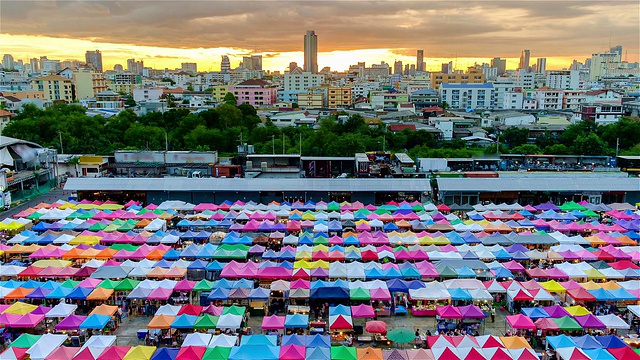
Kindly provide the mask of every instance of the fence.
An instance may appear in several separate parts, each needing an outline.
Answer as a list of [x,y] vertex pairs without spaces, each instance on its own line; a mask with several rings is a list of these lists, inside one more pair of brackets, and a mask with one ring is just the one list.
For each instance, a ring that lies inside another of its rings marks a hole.
[[28,200],[39,195],[48,193],[51,189],[55,187],[56,183],[56,179],[52,179],[31,189],[19,190],[11,193],[11,199],[13,203],[20,200]]

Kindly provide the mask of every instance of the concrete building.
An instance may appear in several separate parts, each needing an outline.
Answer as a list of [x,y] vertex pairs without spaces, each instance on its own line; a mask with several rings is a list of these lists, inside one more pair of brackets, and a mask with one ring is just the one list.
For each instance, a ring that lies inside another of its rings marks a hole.
[[481,84],[485,83],[485,76],[480,70],[474,69],[470,69],[469,73],[456,73],[452,74],[438,73],[430,73],[430,82],[431,88],[435,89],[439,89],[442,84],[449,83],[460,83],[477,84]]
[[494,97],[493,101],[497,109],[501,109],[505,102],[505,97],[507,93],[521,92],[521,88],[517,85],[515,81],[504,78],[499,79],[492,82],[494,89]]
[[212,89],[212,101],[215,102],[221,102],[225,99],[224,98],[229,91],[229,86],[227,85],[216,85],[211,87]]
[[621,55],[617,52],[611,52],[607,53],[601,53],[593,54],[590,60],[589,71],[589,80],[594,81],[598,81],[604,77],[615,76],[623,76],[640,74],[640,70],[636,64],[631,64],[621,61]]
[[160,100],[163,93],[163,89],[159,88],[135,88],[133,91],[133,98],[136,103],[141,102],[156,101]]
[[496,105],[493,103],[494,91],[493,84],[489,83],[477,84],[457,83],[459,84],[449,83],[443,83],[440,89],[440,98],[442,102],[446,102],[453,109],[491,109]]
[[562,109],[564,92],[559,90],[555,90],[542,88],[535,91],[535,97],[537,101],[538,109],[543,110],[557,110]]
[[317,36],[313,30],[307,30],[307,31],[304,37],[304,71],[315,75],[318,71],[318,63],[317,59],[318,47],[318,41]]
[[420,89],[422,90],[417,90],[410,93],[410,102],[414,104],[418,108],[423,108],[427,107],[436,106],[440,103],[439,97],[436,91],[432,89]]
[[58,75],[51,75],[34,79],[31,83],[32,89],[36,91],[43,92],[44,96],[44,99],[52,101],[63,101],[69,103],[73,102],[75,100],[75,96],[73,88],[72,81]]
[[425,71],[424,56],[424,50],[417,50],[417,54],[416,69],[417,72],[423,72]]
[[379,82],[371,81],[364,82],[358,82],[351,85],[352,92],[352,96],[354,101],[359,98],[364,97],[368,98],[371,91],[380,90],[381,86]]
[[136,61],[134,57],[133,59],[128,59],[127,62],[127,72],[137,75],[141,75],[143,73],[144,67],[144,63],[142,60]]
[[498,108],[505,109],[510,109],[521,110],[523,104],[524,94],[521,92],[508,92],[510,93],[505,93],[502,100],[502,104],[498,105]]
[[112,91],[106,90],[96,94],[94,98],[86,102],[88,109],[99,109],[120,111],[124,109],[124,101],[121,95]]
[[3,57],[2,64],[2,68],[5,69],[10,70],[14,70],[15,68],[15,62],[13,56],[10,54],[5,54]]
[[123,93],[132,94],[137,85],[141,85],[141,76],[131,73],[123,73],[121,74],[117,74],[113,77],[113,81],[107,84],[108,88],[113,91],[119,93]]
[[572,90],[577,90],[579,86],[580,79],[578,70],[554,70],[546,72],[546,87],[553,89]]
[[516,84],[520,87],[528,89],[532,89],[536,87],[536,74],[522,69],[519,69],[515,74],[515,76]]
[[51,75],[49,74],[54,74],[61,70],[61,67],[60,60],[51,60],[49,59],[45,56],[41,57],[40,58],[40,73],[44,76]]
[[269,83],[265,81],[257,79],[251,79],[229,87],[229,91],[233,93],[237,100],[238,105],[245,103],[247,103],[255,107],[277,103],[277,88],[271,87]]
[[394,64],[394,71],[393,73],[397,75],[403,75],[404,71],[403,69],[403,65],[402,61],[395,61]]
[[372,91],[370,95],[371,105],[373,109],[377,110],[381,110],[387,108],[397,108],[397,105],[406,103],[409,101],[408,94],[404,93],[383,91]]
[[72,80],[75,87],[76,99],[80,100],[84,99],[95,98],[97,94],[106,91],[108,88],[106,84],[106,80],[101,72],[96,71],[91,68],[82,68],[80,69],[73,70],[72,75]]
[[581,104],[585,102],[586,98],[586,90],[565,90],[563,96],[563,109],[579,110]]
[[519,63],[518,70],[524,70],[529,73],[530,67],[530,50],[522,50]]
[[536,110],[537,108],[537,100],[533,98],[529,97],[524,97],[523,100],[522,110]]
[[325,104],[325,94],[324,89],[320,88],[311,88],[307,90],[307,93],[302,93],[298,94],[298,106],[302,108],[316,109],[323,108]]
[[307,93],[308,89],[321,86],[324,82],[324,75],[318,74],[314,74],[310,72],[302,72],[294,71],[293,73],[285,74],[284,79],[284,89],[282,101],[293,102],[297,102],[297,94]]
[[37,58],[33,58],[31,59],[30,60],[30,73],[33,74],[41,72],[38,70],[40,69],[39,65],[39,61]]
[[326,88],[325,106],[331,108],[345,108],[350,107],[353,103],[353,99],[352,90],[349,86],[345,86],[335,87],[331,86]]
[[546,71],[546,58],[539,58],[537,59],[536,68],[536,72],[539,73],[545,73]]
[[594,122],[598,125],[609,125],[618,122],[624,114],[623,106],[619,105],[603,103],[585,103],[580,105],[580,109],[576,112],[582,121],[589,121]]
[[197,74],[197,63],[185,62],[186,63],[181,63],[181,70],[184,72],[186,72],[193,75]]
[[87,64],[91,64],[98,72],[102,73],[103,71],[102,55],[99,49],[94,51],[86,51],[85,56],[85,60]]
[[506,59],[502,59],[498,57],[496,57],[491,60],[491,67],[496,68],[497,70],[498,76],[501,76],[506,73]]
[[222,55],[221,60],[220,71],[223,72],[229,72],[231,69],[230,61],[228,56],[226,55]]

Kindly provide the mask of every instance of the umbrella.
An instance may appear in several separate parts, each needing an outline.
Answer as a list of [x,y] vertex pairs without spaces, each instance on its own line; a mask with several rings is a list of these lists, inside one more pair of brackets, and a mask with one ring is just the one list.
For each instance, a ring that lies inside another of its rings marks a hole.
[[407,328],[395,328],[388,332],[387,337],[391,341],[398,343],[409,343],[415,339],[415,335],[413,331]]
[[386,325],[387,324],[383,321],[367,321],[365,325],[365,330],[370,333],[374,333],[383,334],[387,332]]

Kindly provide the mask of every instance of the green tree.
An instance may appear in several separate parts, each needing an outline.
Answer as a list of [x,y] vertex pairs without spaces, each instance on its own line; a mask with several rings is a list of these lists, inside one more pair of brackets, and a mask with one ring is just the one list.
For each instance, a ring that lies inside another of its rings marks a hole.
[[224,97],[223,102],[226,104],[236,106],[237,104],[237,99],[232,92],[227,92]]
[[502,134],[501,136],[506,144],[511,148],[526,144],[528,140],[529,136],[529,129],[525,128],[512,127],[508,127]]
[[557,155],[566,155],[570,154],[570,151],[568,147],[563,144],[553,144],[555,145],[550,145],[545,147],[544,149],[544,153],[546,154]]
[[193,92],[194,90],[193,86],[192,85],[188,85],[187,88],[188,91]]
[[125,106],[128,107],[134,107],[136,106],[136,102],[133,98],[132,96],[127,96],[125,100]]
[[581,135],[576,138],[573,145],[571,149],[574,154],[581,155],[604,155],[607,150],[607,145],[596,133],[592,132],[586,135]]
[[527,155],[532,154],[539,154],[542,152],[540,148],[536,145],[530,144],[525,144],[512,148],[511,151],[512,153],[517,154],[523,154]]

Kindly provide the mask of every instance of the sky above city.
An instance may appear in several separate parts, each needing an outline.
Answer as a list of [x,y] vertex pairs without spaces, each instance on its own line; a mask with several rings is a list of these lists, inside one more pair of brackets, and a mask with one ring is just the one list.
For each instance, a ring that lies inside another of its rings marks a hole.
[[441,62],[453,61],[458,70],[497,57],[508,58],[508,68],[516,68],[521,49],[530,49],[533,65],[538,57],[547,57],[547,69],[567,68],[574,58],[582,62],[593,53],[607,51],[610,46],[623,45],[623,58],[633,63],[640,58],[640,6],[637,0],[541,1],[398,1],[219,1],[213,0],[191,1],[162,0],[146,1],[100,1],[2,0],[0,4],[0,53],[11,53],[18,60],[45,55],[52,59],[84,59],[85,50],[101,49],[105,70],[118,63],[126,66],[126,58],[144,59],[145,66],[175,68],[182,62],[197,62],[199,70],[219,71],[221,55],[229,55],[234,68],[245,54],[262,54],[264,69],[283,71],[291,61],[303,65],[303,36],[310,28],[318,34],[319,68],[330,66],[332,70],[342,71],[361,60],[368,64],[400,60],[406,63],[415,63],[416,49],[424,49],[427,70],[439,70]]

